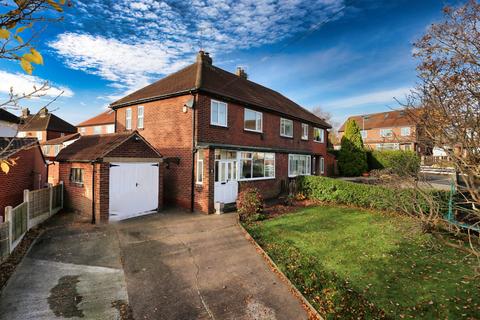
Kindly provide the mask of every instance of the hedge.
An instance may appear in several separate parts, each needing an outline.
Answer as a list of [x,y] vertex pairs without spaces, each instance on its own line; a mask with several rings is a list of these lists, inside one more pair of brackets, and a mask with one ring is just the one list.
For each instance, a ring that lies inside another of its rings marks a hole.
[[390,169],[397,174],[401,175],[418,173],[420,166],[420,159],[416,153],[412,151],[394,150],[375,150],[373,151],[367,151],[367,158],[368,166],[369,170],[380,169]]
[[[362,184],[324,177],[316,176],[302,176],[298,178],[299,191],[307,197],[311,199],[327,202],[354,206],[364,208],[385,211],[394,211],[401,212],[403,207],[412,213],[416,211],[414,207],[415,201],[411,201],[416,197],[415,190],[409,189],[396,190],[382,186]],[[449,193],[444,191],[431,190],[431,194],[442,207],[442,210],[447,210]],[[428,211],[429,207],[425,201],[421,201],[423,210]]]

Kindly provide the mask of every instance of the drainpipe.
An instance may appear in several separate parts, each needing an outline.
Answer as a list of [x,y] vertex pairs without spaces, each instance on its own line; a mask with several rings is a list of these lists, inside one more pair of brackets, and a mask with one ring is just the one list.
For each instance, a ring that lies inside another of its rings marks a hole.
[[192,113],[192,155],[191,176],[191,195],[190,212],[194,212],[195,183],[194,178],[195,180],[195,162],[196,164],[195,158],[197,150],[196,147],[196,131],[195,133],[196,127],[196,112],[195,108],[196,102],[196,95],[192,95],[194,100],[193,105],[191,109]]
[[93,161],[91,162],[92,166],[92,216],[91,223],[94,224],[96,223],[95,210],[95,176],[96,172],[95,167],[95,161]]

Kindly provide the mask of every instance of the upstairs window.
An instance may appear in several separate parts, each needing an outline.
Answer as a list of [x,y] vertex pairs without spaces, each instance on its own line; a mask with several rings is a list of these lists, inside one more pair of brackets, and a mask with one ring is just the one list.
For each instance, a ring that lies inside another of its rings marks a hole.
[[80,134],[84,135],[86,132],[86,128],[85,127],[81,127],[80,130]]
[[249,131],[262,132],[263,113],[255,111],[249,109],[245,109],[244,116],[244,129]]
[[45,145],[43,148],[43,150],[45,155],[49,155],[50,151],[50,145]]
[[365,140],[367,137],[367,131],[365,130],[361,130],[361,135],[363,140]]
[[314,140],[315,142],[324,143],[325,139],[325,130],[323,129],[318,128],[314,128]]
[[71,182],[76,183],[83,184],[84,170],[80,168],[71,168],[70,173],[70,180]]
[[57,156],[60,151],[60,145],[58,144],[56,145],[54,145],[54,156]]
[[137,128],[142,129],[144,128],[144,107],[142,106],[138,106],[137,119]]
[[393,130],[390,128],[386,129],[380,129],[380,136],[383,137],[392,137],[393,135]]
[[94,126],[94,134],[101,134],[102,132],[102,126]]
[[213,125],[227,127],[227,105],[226,103],[214,100],[211,100],[211,124]]
[[114,133],[114,126],[112,123],[111,125],[107,125],[106,128],[107,133]]
[[293,121],[288,119],[281,118],[280,123],[280,135],[284,137],[288,137],[292,138],[293,136]]
[[42,131],[37,131],[36,134],[37,139],[40,141],[41,141],[43,136]]
[[304,140],[308,140],[308,128],[309,128],[308,124],[302,124],[302,135],[301,139]]
[[410,136],[411,132],[410,131],[410,127],[402,127],[401,130],[401,136]]
[[132,128],[132,110],[131,108],[127,108],[125,113],[126,117],[125,126],[127,130],[131,130]]

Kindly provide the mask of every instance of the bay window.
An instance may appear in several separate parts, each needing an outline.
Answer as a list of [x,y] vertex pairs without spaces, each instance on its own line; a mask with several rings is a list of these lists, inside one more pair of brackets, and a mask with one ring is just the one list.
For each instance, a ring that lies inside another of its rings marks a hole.
[[244,108],[244,129],[246,130],[258,132],[262,132],[262,124],[263,116],[261,112],[259,112]]
[[275,177],[275,153],[249,152],[240,152],[240,179],[245,180],[252,179],[271,178]]
[[281,118],[280,121],[280,135],[284,137],[293,137],[293,121],[288,119]]
[[294,177],[300,175],[310,175],[311,173],[311,156],[309,155],[293,154],[289,154],[289,161],[288,166],[289,170],[288,173],[289,177]]

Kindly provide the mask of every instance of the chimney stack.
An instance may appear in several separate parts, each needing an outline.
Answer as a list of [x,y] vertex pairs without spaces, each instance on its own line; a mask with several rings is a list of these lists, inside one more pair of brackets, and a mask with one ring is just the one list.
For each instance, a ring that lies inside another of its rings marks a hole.
[[206,63],[204,64],[212,65],[212,59],[209,54],[208,52],[204,52],[203,50],[200,50],[197,55],[197,63]]
[[40,117],[45,117],[48,113],[48,109],[45,107],[44,107],[40,109],[39,114]]
[[27,118],[30,114],[30,110],[28,108],[24,108],[22,109],[22,113],[21,117],[23,118]]
[[248,75],[242,67],[237,67],[236,71],[236,75],[245,79],[248,79]]

